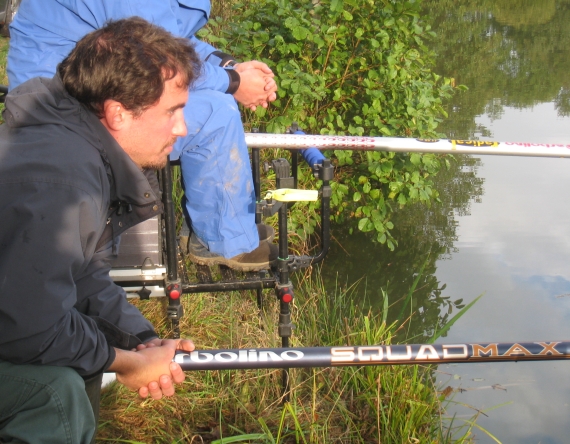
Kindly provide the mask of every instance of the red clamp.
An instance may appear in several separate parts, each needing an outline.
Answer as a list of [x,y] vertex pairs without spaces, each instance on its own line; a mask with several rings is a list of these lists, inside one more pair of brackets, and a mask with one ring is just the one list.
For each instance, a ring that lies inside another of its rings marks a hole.
[[293,291],[292,287],[286,286],[285,286],[278,289],[278,296],[281,301],[285,303],[291,303],[293,299]]
[[172,299],[176,300],[180,298],[181,294],[181,285],[178,283],[174,283],[169,285],[168,285],[166,289],[166,293],[170,299]]

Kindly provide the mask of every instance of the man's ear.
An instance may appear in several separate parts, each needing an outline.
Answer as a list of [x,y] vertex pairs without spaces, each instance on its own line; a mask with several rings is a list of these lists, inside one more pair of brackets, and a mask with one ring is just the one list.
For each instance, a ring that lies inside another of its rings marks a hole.
[[131,112],[127,111],[121,103],[114,100],[109,99],[104,102],[103,109],[103,115],[101,119],[102,123],[111,131],[119,131],[125,128],[129,123],[132,118]]

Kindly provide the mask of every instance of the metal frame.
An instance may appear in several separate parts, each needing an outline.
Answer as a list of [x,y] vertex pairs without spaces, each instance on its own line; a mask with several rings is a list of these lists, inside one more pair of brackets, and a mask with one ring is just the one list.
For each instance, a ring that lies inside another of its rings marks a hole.
[[[287,236],[280,236],[278,265],[273,269],[257,272],[246,273],[244,278],[237,279],[234,273],[226,267],[220,266],[222,280],[214,281],[209,267],[196,265],[197,275],[201,278],[194,282],[189,281],[185,266],[185,259],[178,248],[174,204],[172,196],[172,166],[170,162],[159,173],[164,211],[163,215],[156,223],[158,243],[163,252],[161,263],[157,264],[147,256],[140,266],[125,265],[113,266],[110,275],[116,283],[124,288],[128,296],[144,299],[167,296],[168,300],[167,315],[171,322],[174,337],[180,337],[179,322],[183,315],[183,310],[180,301],[181,296],[186,294],[252,290],[256,290],[258,306],[262,306],[263,290],[272,288],[280,302],[280,309],[278,329],[284,347],[288,347],[293,327],[291,320],[290,304],[294,296],[294,289],[289,277],[291,273],[321,261],[328,251],[330,242],[330,205],[331,189],[329,183],[334,174],[331,162],[323,156],[321,164],[314,166],[313,173],[324,182],[319,192],[321,199],[321,241],[320,250],[316,256],[289,256]],[[262,217],[278,213],[279,233],[287,233],[287,211],[292,203],[279,202],[276,198],[261,199],[260,174],[260,148],[252,148],[252,163],[254,186],[257,201],[256,221],[260,222]],[[297,183],[298,151],[291,151],[293,172],[286,159],[276,159],[271,163],[276,175],[277,188],[295,188]]]

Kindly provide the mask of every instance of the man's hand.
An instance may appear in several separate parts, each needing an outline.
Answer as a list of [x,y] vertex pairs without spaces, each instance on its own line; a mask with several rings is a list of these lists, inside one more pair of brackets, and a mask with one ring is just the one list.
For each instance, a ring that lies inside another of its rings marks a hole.
[[184,380],[186,376],[178,364],[172,362],[170,365],[170,375],[161,375],[157,381],[152,381],[146,386],[141,387],[138,391],[140,398],[146,398],[149,394],[154,399],[160,399],[164,396],[171,396],[175,394],[175,390],[174,383],[181,384]]
[[183,382],[185,375],[180,366],[172,361],[176,350],[194,351],[194,344],[189,340],[165,340],[155,339],[139,346],[136,351],[128,351],[116,349],[116,359],[108,370],[116,372],[118,381],[133,390],[137,390],[142,398],[146,398],[149,394],[153,399],[160,399],[164,396],[171,396],[175,393],[174,384]]
[[240,74],[240,85],[237,91],[233,95],[236,100],[253,111],[259,106],[267,108],[270,102],[276,100],[277,85],[274,79],[274,73],[265,63],[257,61],[250,61],[248,62],[239,63],[234,66],[234,70]]

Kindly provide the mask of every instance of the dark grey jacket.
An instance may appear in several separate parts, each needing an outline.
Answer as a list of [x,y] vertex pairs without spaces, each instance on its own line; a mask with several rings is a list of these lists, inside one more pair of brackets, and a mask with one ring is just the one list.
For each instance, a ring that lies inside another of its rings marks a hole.
[[109,257],[114,238],[129,227],[157,214],[162,210],[155,176],[143,174],[116,142],[96,116],[67,94],[59,78],[36,78],[22,84],[8,95],[4,114],[5,124],[0,126],[0,359],[18,364],[38,364],[72,367],[85,377],[105,370],[115,358],[113,346],[128,348],[156,336],[151,324],[128,302],[122,289],[114,284],[109,276]]

